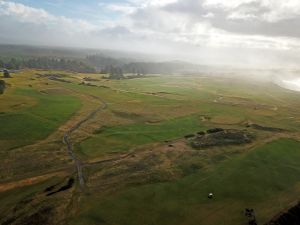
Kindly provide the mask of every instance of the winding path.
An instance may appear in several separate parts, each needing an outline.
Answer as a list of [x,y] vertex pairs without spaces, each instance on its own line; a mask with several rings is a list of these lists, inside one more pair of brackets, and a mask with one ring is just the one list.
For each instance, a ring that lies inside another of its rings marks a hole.
[[97,113],[107,108],[107,104],[99,98],[95,96],[90,95],[91,97],[100,101],[102,103],[101,104],[96,110],[92,111],[89,115],[79,122],[65,133],[63,137],[63,142],[67,145],[67,149],[68,153],[72,159],[74,161],[77,172],[79,183],[81,188],[85,187],[85,183],[82,168],[82,162],[76,156],[74,152],[73,145],[73,144],[70,137],[72,133],[78,129],[85,123],[89,120],[93,118]]

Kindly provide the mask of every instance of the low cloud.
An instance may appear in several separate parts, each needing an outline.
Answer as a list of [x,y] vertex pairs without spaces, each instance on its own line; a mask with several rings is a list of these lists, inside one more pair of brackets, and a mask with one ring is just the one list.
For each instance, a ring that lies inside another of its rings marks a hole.
[[[99,3],[99,13],[104,12],[108,15],[113,14],[113,17],[95,21],[70,18],[64,15],[60,16],[54,15],[43,9],[32,7],[11,1],[0,0],[0,24],[1,28],[0,41],[22,44],[35,44],[84,47],[107,48],[138,51],[150,53],[164,53],[178,58],[200,60],[213,62],[214,58],[227,63],[229,57],[233,64],[238,57],[241,62],[247,63],[260,60],[248,60],[252,57],[262,58],[262,62],[266,63],[266,55],[270,56],[270,64],[275,62],[274,55],[283,62],[297,63],[300,46],[300,32],[298,28],[300,21],[300,2],[295,0],[282,1],[278,0],[145,0],[129,0],[117,3]],[[227,54],[236,54],[226,58]],[[245,55],[241,59],[241,51]]]

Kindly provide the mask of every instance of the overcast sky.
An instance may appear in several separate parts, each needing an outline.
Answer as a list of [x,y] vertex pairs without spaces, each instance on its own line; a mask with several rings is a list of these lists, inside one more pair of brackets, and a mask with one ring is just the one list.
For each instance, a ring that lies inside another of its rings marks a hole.
[[0,0],[0,42],[37,45],[71,46],[128,50],[164,54],[174,58],[190,60],[201,63],[235,64],[280,65],[297,65],[300,60],[300,0],[51,0]]

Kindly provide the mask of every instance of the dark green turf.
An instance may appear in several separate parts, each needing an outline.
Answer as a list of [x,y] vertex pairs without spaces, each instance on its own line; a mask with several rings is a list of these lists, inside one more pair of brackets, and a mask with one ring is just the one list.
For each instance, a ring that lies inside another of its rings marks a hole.
[[[100,221],[105,221],[105,224],[133,225],[148,224],[163,225],[176,224],[215,224],[229,224],[227,225],[243,224],[245,219],[241,211],[246,207],[254,207],[261,222],[267,219],[265,211],[275,213],[286,206],[280,204],[275,199],[281,194],[287,194],[300,179],[300,143],[296,141],[288,139],[281,139],[257,148],[248,153],[236,157],[226,161],[210,171],[203,171],[180,180],[168,183],[161,183],[142,186],[126,190],[116,196],[108,197],[104,200],[98,201],[93,198],[87,201],[82,208],[83,212],[73,224],[96,223]],[[215,196],[214,200],[209,200],[206,195],[210,192],[214,192]]]
[[73,96],[63,95],[52,95],[44,94],[32,89],[17,89],[15,94],[18,95],[29,96],[37,100],[37,104],[29,108],[16,112],[1,114],[0,117],[0,135],[1,139],[6,140],[16,140],[16,143],[23,144],[27,144],[40,139],[44,138],[56,129],[73,114],[79,109],[81,105],[80,100]]
[[80,148],[81,153],[85,155],[92,156],[100,155],[104,153],[124,151],[128,150],[132,147],[148,143],[174,139],[175,138],[181,138],[185,135],[195,132],[204,130],[207,128],[200,122],[200,117],[196,115],[186,117],[173,119],[156,124],[153,125],[149,124],[137,124],[127,125],[112,127],[105,128],[97,134],[91,138],[81,143]]

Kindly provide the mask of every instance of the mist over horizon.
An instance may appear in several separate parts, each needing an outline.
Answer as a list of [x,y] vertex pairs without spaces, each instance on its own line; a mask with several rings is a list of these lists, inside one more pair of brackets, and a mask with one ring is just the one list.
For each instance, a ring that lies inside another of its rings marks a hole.
[[215,0],[121,0],[107,1],[103,0],[75,1],[60,0],[50,1],[18,0],[0,0],[0,25],[1,29],[0,44],[4,44],[76,48],[93,49],[105,49],[143,54],[159,61],[166,61],[177,60],[204,65],[212,65],[259,68],[297,68],[300,57],[300,34],[297,28],[300,21],[300,2],[295,0],[280,1],[276,0],[242,0],[238,1],[234,0],[227,1]]

